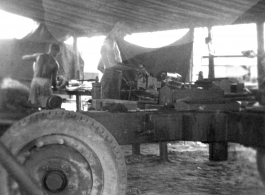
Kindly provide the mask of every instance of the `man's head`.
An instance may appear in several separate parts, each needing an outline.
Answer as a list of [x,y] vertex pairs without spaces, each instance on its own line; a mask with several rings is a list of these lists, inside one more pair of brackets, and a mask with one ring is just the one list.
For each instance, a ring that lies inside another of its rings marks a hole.
[[60,45],[56,43],[52,43],[49,47],[49,53],[54,57],[56,57],[60,52]]
[[116,36],[121,37],[123,37],[129,34],[131,34],[131,30],[129,26],[125,23],[123,22],[120,22],[116,23],[114,27],[110,33],[111,33]]

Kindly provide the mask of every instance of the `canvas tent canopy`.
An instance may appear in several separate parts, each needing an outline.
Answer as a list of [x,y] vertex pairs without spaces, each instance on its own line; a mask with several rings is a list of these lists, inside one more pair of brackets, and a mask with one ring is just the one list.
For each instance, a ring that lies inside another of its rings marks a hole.
[[[0,9],[27,17],[39,22],[39,27],[35,32],[24,39],[25,40],[36,42],[52,42],[57,41],[61,42],[65,40],[70,36],[85,36],[106,35],[119,20],[129,24],[133,33],[140,32],[147,32],[208,26],[219,25],[225,25],[239,23],[257,22],[264,21],[265,11],[265,0],[227,0],[223,1],[217,0],[188,0],[184,1],[180,0],[147,0],[143,1],[139,0],[56,0],[0,0]],[[148,64],[153,64],[154,66],[147,65],[154,76],[158,73],[156,69],[162,64],[170,69],[174,66],[181,64],[186,66],[188,62],[188,57],[183,61],[175,56],[182,57],[184,52],[187,56],[191,56],[191,46],[186,52],[174,44],[158,50],[148,51],[147,49],[143,50],[132,45],[128,46],[128,44],[121,41],[123,49],[127,47],[131,57],[125,55],[126,48],[122,53],[124,62],[134,62]],[[181,70],[187,73],[186,67]],[[172,56],[163,54],[168,54],[172,53]],[[164,58],[156,57],[158,56],[164,56]],[[138,52],[133,51],[137,48]],[[64,63],[68,64],[67,59]],[[79,70],[80,66],[75,68]],[[14,55],[15,52],[10,51]],[[141,55],[139,51],[143,51]]]
[[264,0],[198,0],[144,0],[146,1],[138,0],[55,0],[0,0],[0,9],[23,16],[31,18],[37,22],[44,23],[49,31],[56,39],[61,40],[69,36],[86,36],[90,37],[96,35],[106,35],[118,21],[123,21],[130,25],[133,33],[138,32],[149,32],[173,29],[178,29],[209,26],[220,25],[225,25],[237,23],[247,23],[259,21],[264,21],[265,11],[265,4]]
[[[184,81],[189,81],[190,61],[192,53],[193,39],[193,35],[192,31],[188,31],[182,38],[164,47],[158,48],[147,48],[135,45],[126,41],[123,39],[118,39],[117,42],[121,51],[121,56],[124,63],[136,65],[142,64],[148,72],[150,74],[154,77],[159,78],[162,72],[168,72],[177,73],[182,76],[181,81],[186,82]],[[124,71],[123,73],[125,77],[129,77],[133,74],[132,71]]]
[[[0,40],[0,59],[1,57],[0,66],[0,77],[10,77],[19,80],[28,86],[30,85],[30,82],[33,76],[33,70],[32,66],[34,61],[26,61],[22,60],[22,56],[25,55],[37,53],[43,53],[48,52],[49,45],[53,42],[57,42],[57,40],[50,34],[45,25],[39,24],[38,28],[34,32],[30,33],[24,38],[19,40],[15,39],[4,40]],[[60,42],[61,53],[57,57],[59,64],[59,70],[58,74],[63,75],[66,79],[71,80],[69,79],[81,78],[78,76],[83,74],[83,70],[84,62],[79,52],[76,54],[72,46]],[[75,59],[76,55],[79,59],[79,66],[77,67]]]

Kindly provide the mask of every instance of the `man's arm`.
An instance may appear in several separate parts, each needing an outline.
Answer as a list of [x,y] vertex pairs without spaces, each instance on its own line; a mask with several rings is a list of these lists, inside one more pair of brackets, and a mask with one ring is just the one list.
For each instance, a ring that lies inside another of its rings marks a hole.
[[119,49],[116,44],[112,45],[111,44],[111,43],[107,41],[103,43],[105,44],[104,45],[101,51],[101,53],[102,59],[101,57],[102,62],[108,67],[111,67],[122,71],[129,70],[133,70],[143,73],[141,74],[146,74],[147,72],[144,68],[143,66],[136,65],[130,64],[126,64],[122,63],[122,62]]
[[40,54],[42,53],[37,53],[33,54],[27,55],[22,56],[22,60],[31,60],[36,61],[38,56],[42,55]]
[[52,73],[52,79],[51,77],[52,81],[53,90],[58,90],[57,85],[57,77],[59,66],[57,63]]
[[150,75],[146,69],[145,69],[143,65],[137,65],[127,64],[121,63],[117,63],[117,65],[113,68],[116,68],[123,71],[124,70],[133,70],[137,72],[138,72],[143,75],[150,76]]
[[66,86],[67,84],[68,86],[68,80],[66,79],[65,78],[60,86],[58,86],[59,91],[60,90],[61,90],[65,88]]

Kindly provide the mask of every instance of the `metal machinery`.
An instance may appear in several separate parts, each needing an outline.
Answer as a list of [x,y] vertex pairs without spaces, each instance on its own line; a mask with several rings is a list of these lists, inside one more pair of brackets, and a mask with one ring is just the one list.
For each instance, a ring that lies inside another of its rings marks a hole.
[[[22,192],[29,195],[38,194],[51,194],[124,195],[126,191],[126,164],[119,145],[132,144],[135,153],[140,143],[160,143],[164,147],[166,142],[181,140],[188,141],[198,141],[209,143],[210,160],[225,160],[227,156],[227,142],[234,142],[257,149],[257,159],[258,167],[261,177],[265,183],[265,110],[262,106],[256,107],[241,107],[238,101],[252,102],[259,101],[262,92],[243,93],[241,84],[230,85],[231,93],[225,93],[220,84],[216,84],[216,80],[203,80],[191,85],[175,88],[168,85],[163,86],[158,93],[147,91],[135,91],[129,90],[122,92],[133,97],[137,93],[147,97],[137,101],[92,99],[93,110],[76,112],[59,109],[37,111],[31,114],[18,115],[2,113],[0,118],[1,128],[0,161],[2,165],[0,172],[0,194],[10,195]],[[101,111],[105,105],[119,105],[121,104],[127,108],[122,112],[116,110],[108,111]]]

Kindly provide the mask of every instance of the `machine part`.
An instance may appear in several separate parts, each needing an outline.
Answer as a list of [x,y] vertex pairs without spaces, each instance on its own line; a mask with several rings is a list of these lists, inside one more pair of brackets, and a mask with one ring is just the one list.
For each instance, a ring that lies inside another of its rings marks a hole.
[[101,99],[101,84],[98,82],[94,83],[92,83],[92,90],[91,91],[92,99]]
[[257,151],[256,157],[257,159],[256,158],[257,164],[257,168],[259,173],[264,185],[265,185],[265,149],[258,148]]
[[62,98],[61,97],[56,95],[53,95],[49,97],[48,96],[46,104],[46,108],[51,109],[61,108],[62,100]]
[[[34,195],[39,194],[39,195],[43,194],[44,195],[44,192],[40,190],[38,185],[32,179],[21,164],[17,162],[17,161],[15,158],[0,140],[0,161],[3,167],[12,175],[16,178],[16,182],[17,181],[23,186],[23,190],[26,194],[30,195]],[[1,188],[0,189],[0,194],[6,194],[6,193],[5,189]],[[0,175],[5,174],[2,168],[2,172],[0,169]],[[3,184],[2,182],[4,181],[0,180],[1,184]]]
[[[30,175],[35,180],[42,190],[48,194],[53,194],[76,195],[80,194],[87,195],[125,195],[127,182],[127,177],[125,161],[121,150],[118,144],[111,134],[107,131],[105,127],[93,119],[79,113],[61,110],[47,110],[36,113],[25,118],[10,127],[1,138],[2,141],[11,152],[26,168]],[[0,174],[0,180],[11,185],[3,185],[7,192],[6,195],[12,195],[21,190],[13,178],[6,174]],[[5,171],[2,167],[0,172]],[[24,155],[30,153],[30,155]]]

